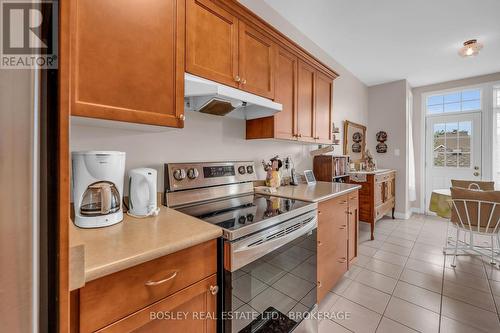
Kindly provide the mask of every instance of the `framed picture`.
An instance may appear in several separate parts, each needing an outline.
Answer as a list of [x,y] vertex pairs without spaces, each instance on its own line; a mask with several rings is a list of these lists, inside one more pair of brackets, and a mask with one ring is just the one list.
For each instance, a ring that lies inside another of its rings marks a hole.
[[366,147],[366,127],[363,125],[355,123],[349,121],[345,121],[344,124],[344,155],[349,155],[352,162],[359,163],[364,159],[364,154]]
[[312,185],[316,183],[316,180],[314,174],[312,170],[305,170],[304,173],[305,178],[308,185]]

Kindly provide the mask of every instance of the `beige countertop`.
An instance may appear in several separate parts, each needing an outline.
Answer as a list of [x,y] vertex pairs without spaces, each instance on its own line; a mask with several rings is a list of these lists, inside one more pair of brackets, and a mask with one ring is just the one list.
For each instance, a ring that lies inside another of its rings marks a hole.
[[395,171],[392,169],[376,169],[378,170],[370,171],[349,171],[348,174],[376,174],[383,173],[391,171]]
[[315,185],[300,184],[296,186],[282,186],[278,188],[276,192],[272,193],[266,192],[258,188],[255,189],[255,193],[264,194],[312,202],[318,202],[330,199],[353,191],[361,188],[361,186],[352,184],[340,183],[326,182],[318,181]]
[[213,225],[161,205],[159,216],[140,219],[134,218],[124,214],[124,219],[121,223],[108,227],[92,229],[84,229],[77,227],[71,222],[70,233],[70,291],[81,287],[87,282],[119,271],[181,250],[222,236],[222,229]]

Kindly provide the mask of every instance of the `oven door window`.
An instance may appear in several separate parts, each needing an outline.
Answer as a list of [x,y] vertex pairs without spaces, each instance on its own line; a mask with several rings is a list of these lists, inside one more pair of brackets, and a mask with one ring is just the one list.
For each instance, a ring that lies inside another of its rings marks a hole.
[[226,271],[226,294],[227,298],[225,309],[226,313],[230,311],[231,318],[225,322],[226,332],[291,332],[294,328],[315,305],[317,300],[316,291],[317,271],[316,244],[316,228],[313,231],[296,239],[269,253],[263,257],[233,272]]

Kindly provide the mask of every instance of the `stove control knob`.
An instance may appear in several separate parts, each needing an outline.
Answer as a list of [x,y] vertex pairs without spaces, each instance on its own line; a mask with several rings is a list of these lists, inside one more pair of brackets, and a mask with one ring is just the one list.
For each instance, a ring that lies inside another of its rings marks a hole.
[[199,176],[199,171],[195,168],[192,168],[188,169],[187,173],[187,177],[190,179],[194,180],[195,179]]
[[244,216],[240,216],[238,219],[238,223],[241,224],[245,224],[246,222],[246,217]]
[[173,174],[174,178],[178,181],[180,181],[186,178],[186,171],[183,169],[175,169]]
[[243,175],[244,174],[246,173],[246,168],[244,166],[240,166],[239,168],[238,166],[238,170],[239,174]]
[[252,214],[247,214],[246,218],[248,222],[253,222],[254,218],[254,215]]
[[254,171],[253,166],[249,165],[246,169],[248,174],[252,174]]

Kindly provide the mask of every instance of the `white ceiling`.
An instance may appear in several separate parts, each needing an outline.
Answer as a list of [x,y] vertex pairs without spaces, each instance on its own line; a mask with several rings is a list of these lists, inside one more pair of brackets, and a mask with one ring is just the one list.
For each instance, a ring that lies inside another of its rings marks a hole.
[[[406,78],[413,87],[496,72],[500,72],[500,0],[339,0],[263,0],[298,29],[367,85],[373,85]],[[479,56],[471,58],[461,58],[457,52],[464,40],[476,38],[485,45]]]

